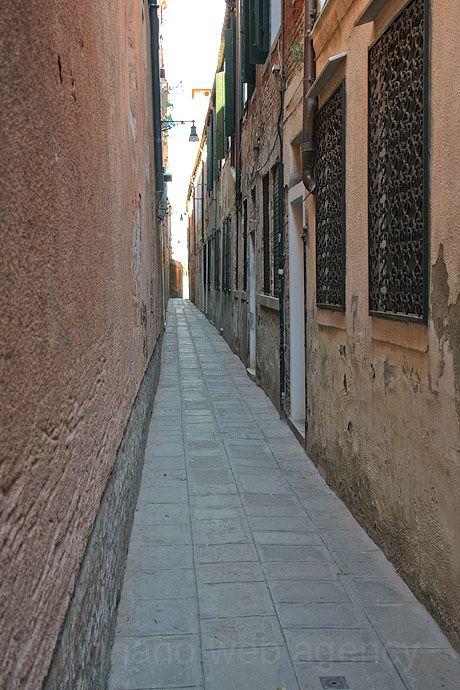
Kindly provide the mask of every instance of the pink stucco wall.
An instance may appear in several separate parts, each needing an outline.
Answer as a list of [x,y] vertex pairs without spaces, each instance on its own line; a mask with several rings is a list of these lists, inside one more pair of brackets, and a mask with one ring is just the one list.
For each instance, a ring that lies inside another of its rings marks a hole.
[[148,4],[126,0],[83,2],[32,0],[28,3],[6,3],[0,12],[0,101],[3,107],[0,128],[0,223],[2,242],[0,253],[0,446],[1,452],[0,555],[0,684],[2,688],[38,688],[45,674],[74,587],[74,580],[133,401],[163,323],[161,287],[161,254],[152,201],[153,159]]

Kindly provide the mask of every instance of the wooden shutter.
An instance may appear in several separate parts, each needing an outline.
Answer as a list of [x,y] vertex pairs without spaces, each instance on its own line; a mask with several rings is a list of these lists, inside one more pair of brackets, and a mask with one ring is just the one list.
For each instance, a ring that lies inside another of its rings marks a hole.
[[226,138],[234,136],[235,132],[235,18],[233,14],[230,15],[230,28],[225,31],[225,50],[224,54],[225,76],[225,120],[224,133]]
[[207,193],[212,192],[213,186],[213,145],[212,116],[210,116],[206,129],[207,151],[206,171],[207,175]]
[[225,113],[225,72],[220,72],[216,74],[216,151],[217,159],[220,160],[224,158],[226,153],[225,148],[224,123]]
[[[241,55],[241,84],[246,83],[251,86],[254,87],[256,79],[255,65],[250,63],[249,54],[249,37],[250,33],[249,28],[249,13],[251,0],[241,0],[240,11],[240,41],[241,47],[240,51]],[[244,107],[244,100],[242,97],[242,103]]]
[[249,0],[249,61],[253,64],[264,64],[268,54],[268,48],[269,38],[266,42],[265,35],[268,37],[269,22],[265,27],[264,22],[268,19],[269,9],[264,9],[265,4],[270,0]]

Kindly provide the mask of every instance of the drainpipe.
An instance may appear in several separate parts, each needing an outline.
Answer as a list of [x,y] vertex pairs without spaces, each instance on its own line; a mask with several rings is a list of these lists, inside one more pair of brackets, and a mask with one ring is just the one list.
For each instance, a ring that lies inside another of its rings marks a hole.
[[304,37],[304,68],[303,91],[303,140],[301,146],[302,176],[302,180],[307,190],[311,192],[314,187],[315,141],[315,116],[317,108],[317,99],[313,98],[307,99],[306,96],[315,79],[315,62],[313,46],[310,38],[311,32],[312,17],[316,17],[317,7],[317,0],[306,0],[305,4]]
[[161,203],[165,194],[165,188],[163,168],[163,156],[161,122],[161,93],[159,59],[159,28],[158,9],[159,5],[153,0],[149,5],[150,28],[151,34],[151,58],[152,80],[153,108],[154,150],[155,170],[155,199],[158,210],[158,217],[161,222],[166,212],[166,203]]
[[282,57],[281,80],[279,85],[280,101],[280,108],[277,126],[280,145],[280,156],[278,168],[278,211],[279,215],[278,220],[279,233],[278,260],[279,299],[280,321],[280,416],[283,420],[285,416],[286,372],[285,358],[286,340],[285,315],[285,276],[284,272],[285,262],[284,258],[285,236],[284,183],[284,170],[283,125],[285,80],[284,67],[284,49],[285,45],[284,28],[285,24],[284,17],[284,2],[282,2],[282,22],[281,20],[282,32],[281,36],[282,44]]
[[285,242],[284,195],[284,173],[283,150],[283,139],[281,121],[284,109],[284,91],[280,91],[280,113],[278,123],[278,131],[280,143],[280,161],[278,165],[278,197],[279,201],[278,206],[278,225],[280,232],[279,239],[278,262],[279,298],[280,322],[280,417],[284,419],[285,413],[285,400],[286,378],[285,353],[285,300],[284,251]]

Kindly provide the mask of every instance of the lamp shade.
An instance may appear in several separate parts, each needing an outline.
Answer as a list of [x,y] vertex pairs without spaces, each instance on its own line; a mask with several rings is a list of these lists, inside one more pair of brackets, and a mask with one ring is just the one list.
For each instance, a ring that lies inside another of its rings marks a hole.
[[199,138],[197,134],[195,123],[193,122],[191,129],[189,138],[189,142],[198,142],[199,140]]

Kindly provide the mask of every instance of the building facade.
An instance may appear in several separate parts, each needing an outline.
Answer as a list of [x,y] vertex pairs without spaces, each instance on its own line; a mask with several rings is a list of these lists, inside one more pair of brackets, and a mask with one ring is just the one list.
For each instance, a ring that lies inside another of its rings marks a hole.
[[159,34],[157,9],[145,2],[59,3],[38,0],[25,7],[9,2],[0,9],[0,99],[2,104],[0,173],[1,281],[0,301],[1,483],[0,527],[2,536],[0,591],[0,685],[4,690],[105,688],[118,601],[142,466],[149,416],[158,378],[165,312],[164,289],[169,261],[166,248],[169,225],[163,221],[164,191],[160,119]]
[[459,322],[460,260],[455,219],[460,209],[460,146],[458,142],[460,79],[453,63],[455,33],[449,30],[460,18],[458,3],[453,0],[360,0],[294,1],[241,0],[228,4],[217,73],[201,147],[189,188],[190,230],[190,261],[196,264],[195,304],[207,314],[286,418],[318,468],[429,609],[458,648],[460,643],[460,519],[457,506],[460,495],[460,435]]

